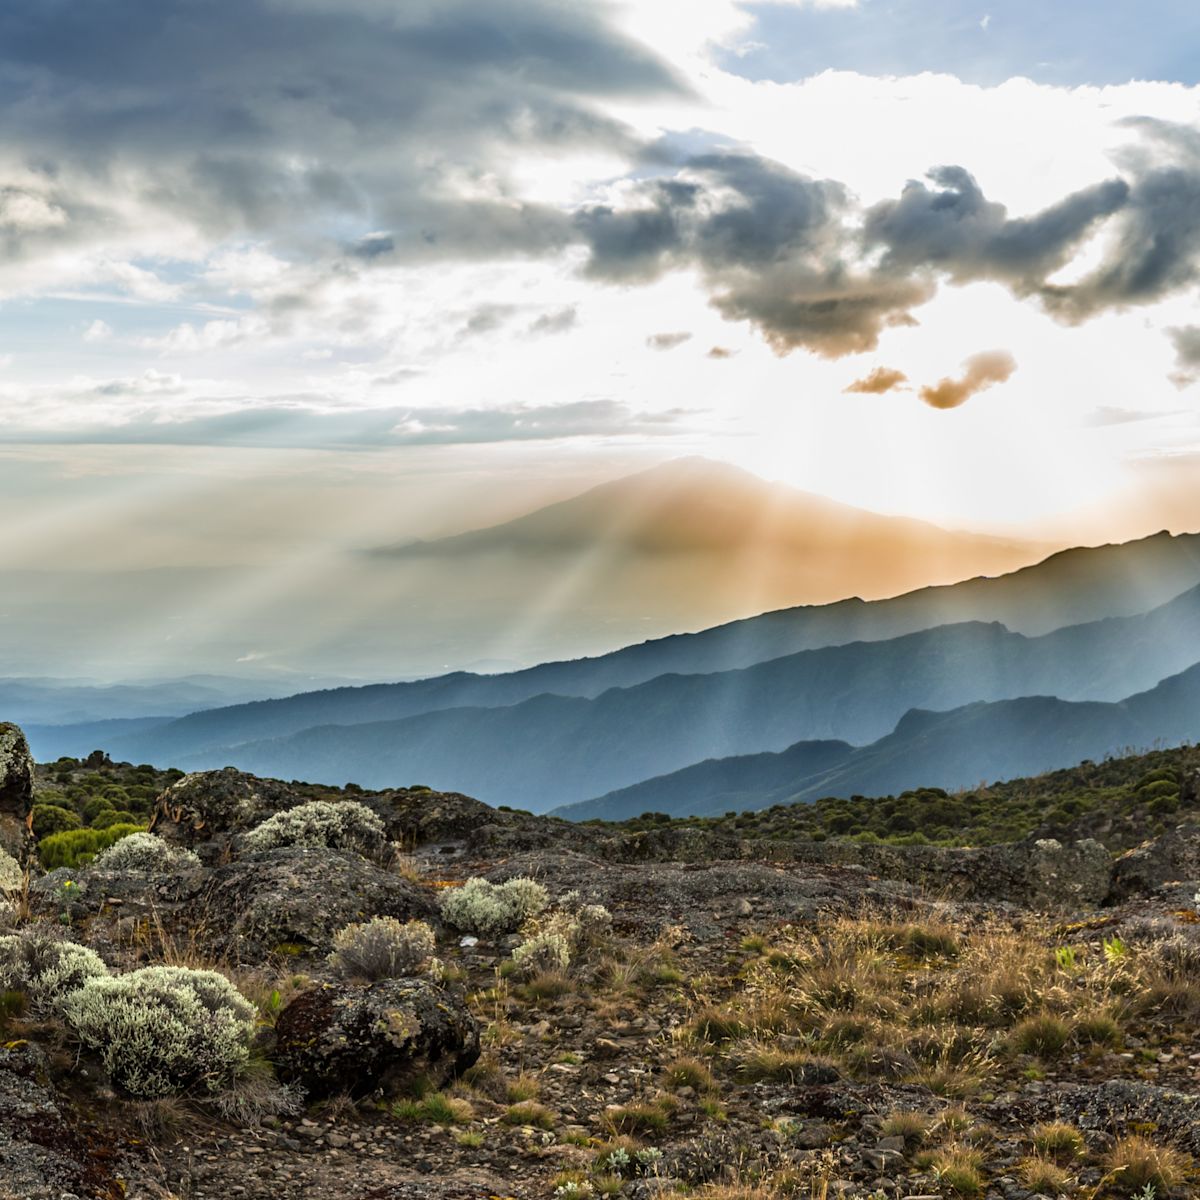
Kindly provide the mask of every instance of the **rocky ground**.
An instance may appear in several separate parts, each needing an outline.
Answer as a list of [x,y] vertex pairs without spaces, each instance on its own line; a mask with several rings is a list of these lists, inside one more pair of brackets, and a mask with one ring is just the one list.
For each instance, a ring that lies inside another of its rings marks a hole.
[[[121,1090],[58,1016],[0,997],[0,1197],[295,1198],[366,1200],[560,1196],[917,1197],[1186,1196],[1198,1193],[1191,1156],[1200,1160],[1200,916],[1200,831],[1181,814],[1180,827],[1115,861],[1097,842],[1032,842],[969,851],[817,842],[781,848],[689,828],[578,828],[424,790],[344,795],[378,814],[387,843],[366,854],[314,845],[255,849],[246,832],[312,798],[312,792],[227,770],[174,781],[156,802],[151,832],[198,858],[171,872],[67,868],[10,881],[11,928],[52,925],[98,952],[113,972],[161,962],[220,970],[257,1006],[253,1075],[220,1101],[194,1090],[142,1100]],[[340,928],[376,916],[426,920],[436,932],[435,964],[410,977],[366,983],[333,971],[328,956]],[[551,905],[521,930],[476,938],[442,917],[444,900],[470,878],[539,880]],[[584,905],[603,905],[612,923],[558,968],[519,970],[520,946]],[[0,839],[19,857],[31,849],[22,825],[35,781],[17,746],[0,745]]]

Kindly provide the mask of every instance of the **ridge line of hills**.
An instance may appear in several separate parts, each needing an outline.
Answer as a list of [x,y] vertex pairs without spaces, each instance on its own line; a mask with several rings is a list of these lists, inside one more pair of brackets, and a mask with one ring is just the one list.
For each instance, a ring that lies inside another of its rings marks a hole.
[[[954,755],[946,744],[952,726],[974,738],[998,714],[966,716],[977,705],[1056,696],[1056,703],[1126,703],[1200,659],[1200,536],[1162,534],[1121,545],[1066,551],[1010,575],[933,588],[886,600],[784,610],[694,634],[637,645],[608,655],[488,677],[457,673],[421,681],[319,692],[205,711],[172,721],[149,722],[121,737],[117,723],[63,730],[30,729],[42,757],[88,752],[78,739],[103,735],[106,749],[120,757],[196,769],[233,764],[260,774],[300,775],[320,782],[388,786],[415,780],[538,811],[605,802],[626,790],[642,797],[678,772],[717,761],[766,754],[788,754],[792,779],[771,784],[796,795],[843,794],[869,769],[886,784],[924,754],[929,773],[911,782],[957,783],[1062,765],[1070,741],[1110,747],[1198,733],[1168,722],[1160,733],[1134,721],[1132,734],[1111,742],[1122,722],[1079,707],[1063,726],[1064,746],[1056,757],[1039,729],[1031,737],[1043,758],[1021,757],[1021,747]],[[914,742],[913,711],[938,713],[937,721]],[[1095,732],[1078,727],[1083,711],[1091,712]],[[638,811],[666,807],[649,798]],[[640,678],[667,661],[672,669]]]

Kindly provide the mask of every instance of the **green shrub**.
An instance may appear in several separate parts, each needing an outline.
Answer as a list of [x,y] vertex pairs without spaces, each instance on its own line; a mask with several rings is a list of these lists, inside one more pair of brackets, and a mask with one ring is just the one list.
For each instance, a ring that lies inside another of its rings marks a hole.
[[0,993],[18,991],[24,994],[33,1010],[41,1014],[49,1013],[67,996],[93,978],[107,977],[108,971],[102,959],[92,950],[69,940],[57,929],[43,925],[29,925],[16,934],[0,937]]
[[490,938],[514,932],[526,919],[543,911],[549,901],[546,889],[531,879],[518,877],[497,886],[477,876],[469,880],[461,887],[447,892],[443,898],[441,908],[443,918],[457,929],[483,937]]
[[32,810],[32,831],[39,839],[58,833],[79,828],[82,823],[80,817],[74,812],[54,804],[36,803]]
[[156,835],[148,832],[140,831],[128,835],[97,855],[92,865],[98,869],[120,871],[155,872],[186,869],[200,865],[200,858],[190,850],[171,845]]
[[385,831],[382,821],[372,810],[355,801],[336,803],[325,801],[312,801],[275,814],[245,835],[244,843],[247,850],[254,852],[289,846],[321,847],[350,850],[367,855],[378,853],[385,844]]
[[92,828],[105,829],[117,824],[140,824],[138,815],[132,812],[125,811],[104,810],[90,823]]
[[73,829],[52,835],[38,842],[38,856],[43,866],[49,871],[60,867],[77,868],[90,862],[97,853],[113,845],[126,836],[143,831],[144,825],[112,825],[104,830],[86,829]]
[[403,923],[394,918],[385,916],[344,927],[334,938],[334,951],[329,957],[330,964],[339,975],[346,978],[361,978],[371,981],[419,974],[425,968],[435,948],[435,938],[432,928],[423,921],[415,920]]
[[114,811],[114,807],[111,801],[106,797],[97,795],[89,797],[81,806],[81,810],[84,821],[89,825],[93,825],[101,813]]
[[148,1099],[186,1092],[215,1093],[227,1085],[247,1061],[249,1042],[254,1030],[254,1007],[221,975],[217,972],[155,965],[122,976],[91,979],[63,1003],[64,1017],[82,1044],[98,1054],[113,1085],[129,1095]]

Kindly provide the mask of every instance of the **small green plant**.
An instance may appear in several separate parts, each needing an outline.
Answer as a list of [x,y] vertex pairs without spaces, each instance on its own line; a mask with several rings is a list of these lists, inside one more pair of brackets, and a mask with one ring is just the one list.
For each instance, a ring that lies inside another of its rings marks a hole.
[[1103,951],[1106,961],[1114,964],[1124,961],[1128,956],[1128,949],[1126,944],[1119,936],[1115,935],[1111,938],[1104,938],[1103,943]]
[[1078,967],[1078,954],[1074,946],[1059,946],[1054,952],[1056,962],[1061,969],[1068,972],[1075,972]]

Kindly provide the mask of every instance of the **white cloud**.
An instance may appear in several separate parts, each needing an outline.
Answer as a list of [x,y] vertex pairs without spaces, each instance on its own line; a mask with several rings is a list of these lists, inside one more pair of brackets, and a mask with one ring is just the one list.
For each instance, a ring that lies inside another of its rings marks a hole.
[[82,336],[84,341],[88,343],[97,343],[110,339],[113,334],[113,329],[107,322],[101,319],[94,319],[87,327]]

